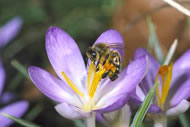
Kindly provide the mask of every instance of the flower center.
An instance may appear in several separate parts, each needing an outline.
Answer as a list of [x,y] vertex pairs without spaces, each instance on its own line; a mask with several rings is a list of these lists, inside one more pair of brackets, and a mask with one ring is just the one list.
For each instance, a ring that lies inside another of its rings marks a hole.
[[93,98],[99,83],[102,78],[102,75],[105,73],[106,69],[101,67],[103,66],[100,64],[98,64],[99,68],[98,72],[97,70],[96,72],[96,68],[93,62],[91,62],[89,66],[88,74],[87,87],[88,92],[90,97]]
[[160,67],[158,72],[156,76],[156,80],[157,82],[160,75],[161,79],[161,83],[162,85],[160,89],[160,85],[156,91],[157,101],[158,106],[162,109],[164,109],[164,105],[168,95],[171,82],[172,78],[172,69],[173,65],[171,64],[169,65],[165,65]]
[[99,70],[97,71],[94,63],[92,62],[91,62],[88,69],[88,74],[87,85],[88,97],[85,97],[83,92],[80,91],[80,90],[68,76],[63,72],[62,73],[63,76],[68,85],[80,96],[83,98],[84,104],[84,110],[86,111],[90,111],[90,110],[95,108],[95,103],[93,98],[94,96],[99,83],[102,78],[102,76],[105,72],[106,70],[101,64],[97,65],[99,66]]

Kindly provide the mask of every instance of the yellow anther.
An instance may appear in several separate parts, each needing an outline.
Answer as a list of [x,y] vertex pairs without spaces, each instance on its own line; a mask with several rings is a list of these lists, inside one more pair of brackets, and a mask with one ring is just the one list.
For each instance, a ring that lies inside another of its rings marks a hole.
[[103,69],[101,64],[100,63],[99,66],[99,70],[98,71],[94,73],[93,77],[89,79],[92,79],[92,82],[87,82],[91,84],[88,84],[90,87],[89,95],[92,99],[95,93],[99,83],[101,79],[103,74],[104,74],[106,70],[104,68]]
[[96,71],[96,68],[93,62],[91,62],[88,69],[88,73],[87,86],[88,94],[90,91],[90,89],[93,79],[94,76]]
[[79,95],[79,96],[84,97],[84,95],[76,86],[72,81],[73,80],[70,80],[68,76],[63,72],[62,73],[62,74],[64,78],[67,83],[73,90],[74,91]]
[[160,96],[159,86],[156,92],[158,106],[162,109],[164,108],[164,105],[168,95],[171,82],[172,78],[172,70],[173,64],[172,64],[168,66],[161,66],[156,76],[156,80],[158,80],[159,76],[161,76],[162,87],[161,91],[161,95]]

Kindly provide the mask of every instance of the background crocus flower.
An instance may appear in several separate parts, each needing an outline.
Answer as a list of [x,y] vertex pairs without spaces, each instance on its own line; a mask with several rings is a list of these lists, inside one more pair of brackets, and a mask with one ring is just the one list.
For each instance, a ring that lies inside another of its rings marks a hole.
[[[0,108],[0,127],[6,127],[12,124],[14,122],[1,114],[2,113],[6,113],[12,115],[16,117],[21,117],[26,111],[28,107],[28,102],[24,101],[19,101],[12,103]],[[5,72],[1,62],[0,63],[0,104],[6,105],[5,104],[5,102],[7,102],[11,100],[11,98],[12,94],[6,93],[2,93],[2,91],[4,86],[5,76]]]
[[[22,19],[20,17],[16,17],[6,23],[4,26],[0,27],[0,48],[1,48],[7,44],[17,35],[21,28],[22,24]],[[1,62],[1,59],[0,61],[0,69],[1,67],[0,72],[0,96],[1,94],[3,89],[5,77],[5,72],[3,66]],[[6,93],[6,98],[8,98],[11,96],[10,94]],[[6,101],[8,99],[4,100]]]
[[3,47],[4,46],[9,42],[17,35],[21,28],[22,24],[22,19],[20,17],[16,17],[6,23],[4,26],[0,27],[0,47]]
[[176,115],[180,113],[184,112],[189,108],[190,104],[187,100],[190,96],[190,66],[189,62],[190,58],[190,50],[186,51],[174,64],[162,66],[144,49],[137,49],[135,54],[137,54],[134,56],[138,57],[145,54],[148,55],[149,59],[149,68],[146,76],[145,77],[136,89],[135,93],[133,93],[132,98],[133,102],[139,105],[144,99],[149,90],[151,89],[156,79],[159,80],[159,89],[157,89],[156,94],[155,100],[151,106],[149,111],[153,113],[160,113],[166,115],[166,116],[171,115]]
[[[13,122],[13,121],[6,117],[2,115],[2,113],[6,113],[12,115],[16,117],[21,117],[26,111],[28,107],[28,102],[24,101],[18,101],[7,105],[3,107],[1,107],[0,112],[0,127],[6,127],[12,124]],[[2,47],[6,45],[9,42],[16,36],[20,29],[22,24],[22,22],[21,18],[17,17],[16,17],[11,20],[12,21],[7,22],[4,26],[0,27],[0,47]],[[10,101],[13,99],[13,94],[12,94],[8,92],[2,93],[4,87],[5,77],[5,71],[1,61],[0,59],[0,104],[4,105],[11,102]]]
[[14,116],[18,118],[22,116],[23,116],[23,115],[26,111],[28,107],[28,102],[24,101],[18,101],[16,102],[15,102],[3,107],[3,108],[0,109],[0,127],[6,127],[12,124],[13,124],[14,121],[13,121],[6,117],[2,115],[2,113],[6,113],[10,115]]
[[[86,67],[81,53],[77,45],[73,39],[64,31],[57,27],[51,27],[47,30],[46,37],[46,49],[49,60],[59,78],[54,76],[42,69],[38,67],[32,66],[29,67],[29,75],[34,84],[47,96],[58,103],[55,107],[56,111],[63,116],[70,119],[76,119],[84,117],[90,117],[92,112],[107,112],[115,110],[123,106],[128,98],[127,94],[140,82],[145,72],[147,62],[145,57],[140,57],[131,62],[129,66],[122,71],[119,76],[115,81],[111,81],[109,78],[101,79],[103,71],[100,69],[97,73],[96,70],[95,65],[91,63],[90,65]],[[123,46],[123,40],[121,36],[117,31],[113,30],[108,30],[101,34],[99,38],[96,40],[95,44],[104,42],[108,44],[111,43],[117,43]],[[122,51],[119,52],[122,54]]]
[[[4,26],[0,27],[0,48],[2,48],[4,46],[14,38],[20,30],[22,25],[22,19],[20,17],[16,17],[6,23]],[[3,88],[4,84],[5,78],[5,73],[1,60],[0,61],[0,96],[2,93]],[[6,96],[5,98],[9,98],[11,95],[7,93],[6,92]],[[8,99],[4,100],[6,101]]]

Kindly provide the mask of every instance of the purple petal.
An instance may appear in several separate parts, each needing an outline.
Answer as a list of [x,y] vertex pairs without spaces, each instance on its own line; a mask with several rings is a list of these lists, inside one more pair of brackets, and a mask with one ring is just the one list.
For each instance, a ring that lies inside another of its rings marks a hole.
[[171,108],[166,111],[166,115],[170,116],[177,115],[183,113],[188,110],[189,106],[190,106],[190,102],[189,102],[186,100],[182,100],[182,101],[175,106],[176,107]]
[[28,71],[30,78],[36,86],[37,87],[39,88],[41,92],[45,94],[47,96],[55,101],[59,102],[63,102],[65,101],[71,104],[78,106],[78,105],[75,104],[81,104],[76,100],[78,100],[74,91],[69,87],[62,81],[52,75],[44,70],[38,67],[32,66],[30,66],[28,70]]
[[76,85],[82,85],[81,81],[87,73],[86,70],[85,64],[81,53],[75,41],[65,32],[61,29],[53,26],[49,28],[46,33],[46,48],[47,54],[51,63],[51,64],[59,77],[64,80],[63,75],[62,77],[62,72],[65,72],[68,77],[74,81]]
[[0,29],[0,47],[4,46],[9,42],[17,35],[21,28],[22,24],[22,19],[20,17],[16,17],[14,18],[8,22],[2,27]]
[[12,93],[8,92],[4,92],[1,97],[0,100],[1,104],[7,104],[8,103],[15,98],[15,95]]
[[0,59],[0,97],[2,95],[2,91],[4,86],[5,80],[5,71],[1,61]]
[[6,113],[14,116],[19,118],[20,117],[24,114],[28,107],[28,102],[24,101],[20,101],[9,105],[5,107],[0,110],[0,125],[1,127],[5,127],[6,125],[6,127],[12,124],[14,122],[1,114],[2,113]]
[[[137,96],[132,95],[132,97],[131,95],[129,101],[132,108],[139,108],[143,102],[145,100],[142,100]],[[161,110],[157,105],[151,104],[150,108],[148,110],[149,113],[157,113],[161,112]]]
[[173,96],[170,102],[170,106],[172,106],[172,107],[177,105],[178,104],[184,99],[188,99],[190,96],[190,79],[186,81],[182,84],[180,84],[180,86],[174,94],[174,92],[174,90],[173,92],[171,88],[171,91],[174,95]]
[[68,119],[79,119],[85,117],[89,117],[91,115],[90,112],[83,112],[79,109],[78,109],[75,107],[66,103],[63,103],[56,105],[55,108],[58,113],[62,116]]
[[136,88],[135,93],[136,97],[137,95],[142,102],[144,100],[146,95],[145,94],[140,86],[138,85]]
[[102,33],[95,42],[94,44],[101,43],[107,43],[109,45],[115,44],[120,45],[121,49],[117,48],[112,48],[118,50],[122,58],[123,54],[123,49],[121,48],[124,48],[124,42],[122,36],[118,31],[111,29],[109,30],[108,30]]
[[[111,100],[111,99],[116,97],[120,95],[126,95],[132,91],[140,82],[143,78],[145,74],[147,67],[147,58],[148,57],[144,56],[137,59],[136,59],[132,62],[129,65],[119,76],[119,78],[114,81],[109,83],[102,89],[100,94],[102,97],[99,101],[98,103],[101,103],[98,105],[104,105],[105,101],[106,103],[110,102],[107,100]],[[118,100],[120,99],[119,97]]]
[[190,50],[186,51],[174,64],[173,67],[173,71],[172,75],[173,74],[172,78],[172,82],[171,87],[173,87],[175,85],[176,81],[180,80],[185,77],[188,76],[186,77],[190,77],[190,63],[189,65],[190,57]]
[[159,65],[160,66],[158,62],[151,56],[152,55],[148,53],[145,49],[141,48],[140,48],[136,50],[135,53],[135,58],[137,58],[141,56],[147,55],[148,56],[149,64],[148,70],[146,75],[144,79],[142,81],[140,85],[140,86],[145,94],[149,93],[148,92],[152,87],[155,81],[156,75],[159,69]]
[[[126,71],[125,75],[124,80],[120,81],[120,84],[118,81],[118,84],[115,84],[114,92],[118,92],[120,94],[124,93],[128,93],[132,91],[141,81],[144,77],[147,70],[148,63],[147,58],[148,57],[144,56],[139,58],[134,60],[134,61],[129,64],[125,71]],[[113,83],[114,85],[114,82]]]
[[160,113],[161,111],[160,107],[154,104],[151,104],[149,110],[148,108],[148,112],[155,114],[153,113],[157,114],[155,113]]
[[107,103],[109,103],[111,101],[113,103],[107,104],[108,106],[97,110],[96,111],[100,113],[104,113],[114,111],[118,109],[119,109],[125,105],[128,99],[128,95],[123,95],[120,97],[119,96],[119,100],[117,97],[117,99],[113,98],[109,100],[107,100]]
[[103,114],[96,112],[96,120],[102,123],[106,122],[105,121],[103,115]]
[[135,59],[146,55],[150,55],[149,54],[146,50],[147,49],[141,48],[139,48],[135,50],[134,57]]
[[190,49],[188,50],[177,60],[173,66],[173,68],[177,69],[182,70],[190,69],[190,63],[189,65],[190,55]]

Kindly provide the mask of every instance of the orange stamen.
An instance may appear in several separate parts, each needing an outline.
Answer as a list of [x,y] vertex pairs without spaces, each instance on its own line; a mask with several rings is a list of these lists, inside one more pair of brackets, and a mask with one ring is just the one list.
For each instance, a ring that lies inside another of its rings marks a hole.
[[171,82],[172,78],[172,67],[173,65],[172,64],[168,66],[165,65],[160,67],[160,68],[156,76],[156,79],[157,81],[160,75],[161,77],[162,86],[161,95],[159,90],[160,88],[158,87],[157,91],[156,89],[157,102],[159,107],[163,109],[164,107],[164,105],[168,95]]

